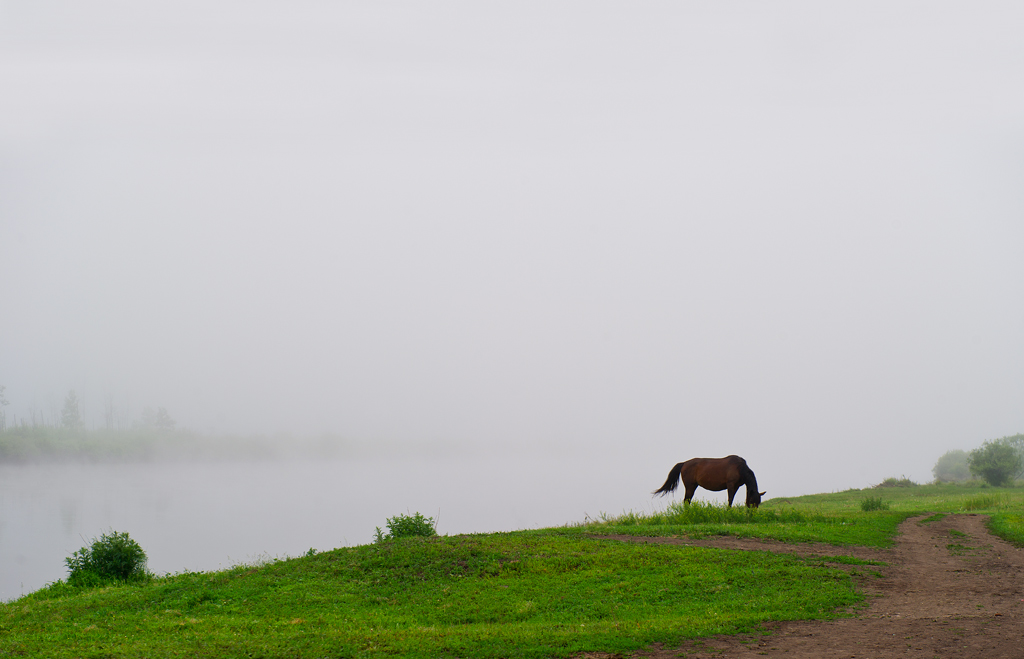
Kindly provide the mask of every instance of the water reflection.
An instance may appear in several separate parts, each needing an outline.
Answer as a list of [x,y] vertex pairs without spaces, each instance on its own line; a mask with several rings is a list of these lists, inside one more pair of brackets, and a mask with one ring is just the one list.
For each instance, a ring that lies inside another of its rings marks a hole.
[[13,599],[67,575],[63,558],[107,530],[127,531],[148,552],[150,569],[159,574],[187,570],[212,570],[268,556],[299,556],[312,547],[320,550],[372,542],[374,529],[395,513],[418,512],[439,518],[438,531],[444,535],[554,526],[629,509],[649,510],[668,501],[652,501],[648,492],[664,478],[662,465],[632,468],[622,460],[451,457],[434,459],[295,460],[279,462],[238,462],[110,465],[2,465],[0,469],[0,600]]

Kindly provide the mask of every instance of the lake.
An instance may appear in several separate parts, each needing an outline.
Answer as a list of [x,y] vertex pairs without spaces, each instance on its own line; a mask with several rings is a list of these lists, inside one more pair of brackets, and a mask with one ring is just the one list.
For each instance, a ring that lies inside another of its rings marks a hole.
[[[442,535],[513,530],[563,525],[601,514],[662,509],[672,498],[652,500],[650,492],[662,483],[671,464],[630,464],[629,459],[577,458],[570,456],[474,456],[467,457],[322,459],[298,458],[274,461],[114,464],[52,464],[0,465],[0,600],[14,599],[67,576],[64,558],[110,529],[129,533],[147,552],[150,570],[156,573],[214,570],[269,558],[302,555],[311,548],[318,550],[371,543],[377,526],[385,529],[386,518],[416,512],[438,519],[437,531]],[[724,495],[700,492],[706,500],[724,501]]]

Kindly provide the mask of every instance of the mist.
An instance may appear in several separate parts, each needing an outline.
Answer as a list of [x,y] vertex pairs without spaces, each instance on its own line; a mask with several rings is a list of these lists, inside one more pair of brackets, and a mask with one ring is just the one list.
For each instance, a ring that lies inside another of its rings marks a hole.
[[771,497],[861,487],[901,474],[923,483],[942,453],[1024,430],[1024,86],[1023,8],[1014,3],[870,2],[836,8],[816,4],[436,3],[157,3],[7,2],[0,3],[0,380],[7,388],[7,420],[58,410],[68,390],[77,391],[88,427],[101,427],[108,403],[126,420],[158,405],[197,433],[304,437],[328,434],[389,450],[442,444],[477,453],[523,451],[625,465],[643,497],[660,484],[673,463],[697,456],[743,455]]

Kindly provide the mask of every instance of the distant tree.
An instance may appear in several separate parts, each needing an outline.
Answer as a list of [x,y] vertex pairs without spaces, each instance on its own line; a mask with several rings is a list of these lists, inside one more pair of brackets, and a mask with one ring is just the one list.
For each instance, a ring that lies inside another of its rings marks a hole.
[[105,403],[104,415],[105,427],[108,431],[114,429],[115,425],[115,412],[113,396],[112,394],[108,394]]
[[156,424],[156,413],[149,407],[143,409],[139,422],[135,425],[145,428],[153,428]]
[[942,455],[938,460],[932,470],[934,478],[938,482],[962,482],[970,479],[971,473],[968,464],[968,455],[966,451],[957,449],[949,451]]
[[84,423],[80,414],[78,397],[74,390],[70,390],[65,400],[61,413],[61,423],[63,427],[76,430],[84,428]]
[[4,385],[0,385],[0,432],[6,431],[6,414],[4,409],[9,403],[5,397],[4,393],[6,388]]
[[1011,443],[1001,440],[985,441],[982,446],[977,449],[971,451],[968,457],[968,465],[972,473],[983,478],[992,486],[1012,485],[1015,476],[1021,471],[1022,457]]
[[1014,448],[1014,449],[1021,458],[1021,467],[1014,476],[1015,480],[1024,477],[1024,434],[1017,434],[1010,436],[1004,437],[999,440]]
[[176,424],[176,423],[164,407],[159,407],[156,413],[154,423],[155,427],[162,430],[173,430]]

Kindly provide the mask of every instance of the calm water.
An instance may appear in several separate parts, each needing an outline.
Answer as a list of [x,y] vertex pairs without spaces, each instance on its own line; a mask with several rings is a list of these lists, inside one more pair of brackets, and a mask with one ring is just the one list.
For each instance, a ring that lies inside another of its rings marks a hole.
[[665,464],[631,468],[620,460],[600,460],[477,457],[424,459],[297,460],[274,462],[0,466],[0,600],[13,599],[67,576],[63,558],[108,530],[126,531],[148,552],[150,569],[158,574],[187,570],[212,570],[267,557],[301,555],[312,547],[321,550],[372,542],[375,526],[385,527],[385,518],[414,511],[439,518],[438,533],[453,534],[557,526],[600,514],[663,507],[669,500],[652,502],[649,493],[664,481]]

